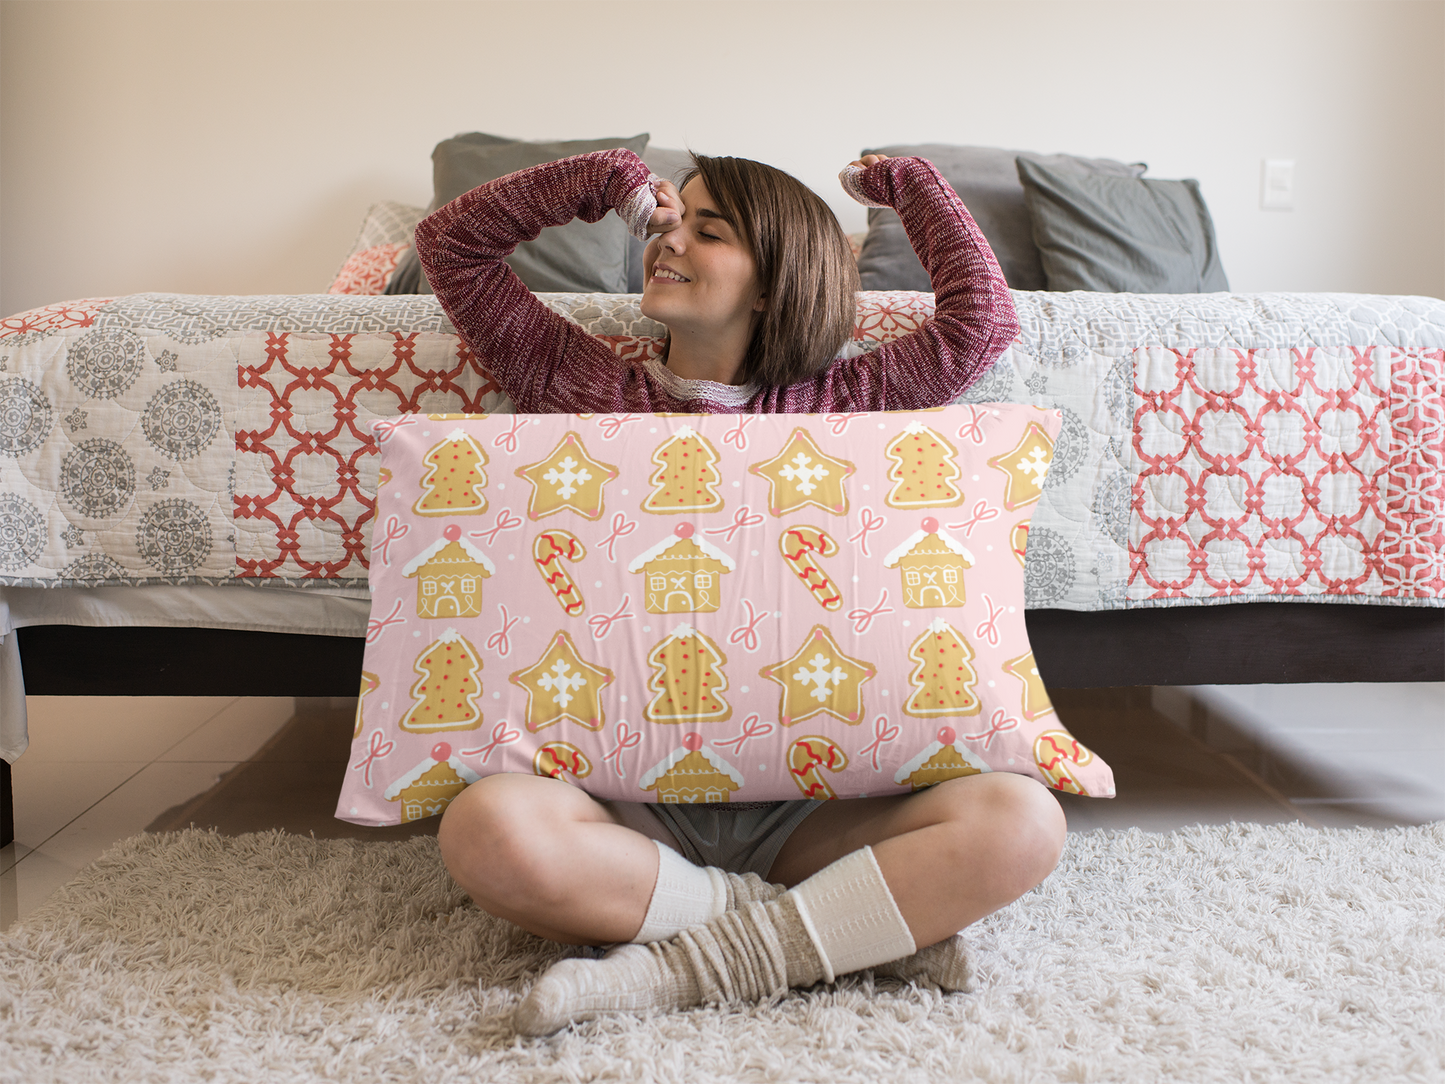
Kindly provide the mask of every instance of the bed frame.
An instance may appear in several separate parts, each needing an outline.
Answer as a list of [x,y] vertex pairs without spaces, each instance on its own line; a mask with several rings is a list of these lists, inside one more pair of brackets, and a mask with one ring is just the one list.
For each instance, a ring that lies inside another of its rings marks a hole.
[[[1249,684],[1320,682],[1420,682],[1445,680],[1445,609],[1313,603],[1249,603],[1232,605],[1094,612],[1043,609],[1026,611],[1029,635],[1041,673],[1054,689],[1146,685]],[[37,626],[18,630],[27,695],[147,695],[356,696],[365,642],[359,638],[198,629]],[[0,847],[13,840],[13,803],[9,765],[0,758]]]

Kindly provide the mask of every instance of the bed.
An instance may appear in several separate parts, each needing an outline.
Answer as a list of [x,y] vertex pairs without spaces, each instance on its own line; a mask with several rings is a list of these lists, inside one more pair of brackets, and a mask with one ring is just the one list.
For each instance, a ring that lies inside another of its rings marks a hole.
[[[391,213],[390,234],[366,230],[339,280],[348,291],[322,295],[223,297],[147,294],[57,304],[0,321],[0,719],[2,840],[11,838],[8,763],[25,750],[24,694],[356,695],[365,639],[387,615],[370,615],[365,579],[372,546],[385,546],[389,524],[374,522],[377,444],[369,425],[406,413],[511,413],[511,405],[429,295],[379,295],[405,250],[406,214]],[[1438,681],[1445,677],[1445,300],[1377,295],[1057,292],[1015,290],[1022,331],[994,368],[960,402],[1012,401],[1060,409],[1065,420],[1027,541],[1028,629],[1042,676],[1053,687],[1330,681]],[[622,360],[658,354],[664,329],[640,314],[636,293],[542,293],[552,309],[607,340]],[[928,320],[933,295],[909,289],[861,292],[851,352],[863,352]],[[850,515],[849,530],[866,534],[876,510],[863,504]]]

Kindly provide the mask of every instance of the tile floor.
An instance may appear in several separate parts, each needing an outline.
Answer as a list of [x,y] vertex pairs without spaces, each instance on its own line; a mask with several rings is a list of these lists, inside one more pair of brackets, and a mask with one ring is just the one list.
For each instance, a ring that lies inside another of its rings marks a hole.
[[[277,828],[319,836],[384,839],[435,831],[436,819],[390,829],[363,828],[333,819],[335,800],[347,762],[355,701],[346,699],[33,697],[29,700],[31,749],[13,766],[17,841],[0,850],[0,930],[31,911],[112,843],[138,832],[171,830],[194,824],[233,833]],[[1396,686],[1265,686],[1057,690],[1053,695],[1062,721],[1114,768],[1120,797],[1109,801],[1060,795],[1073,830],[1134,826],[1157,832],[1192,823],[1303,821],[1310,824],[1384,826],[1445,818],[1445,789],[1438,769],[1445,760],[1445,684]]]

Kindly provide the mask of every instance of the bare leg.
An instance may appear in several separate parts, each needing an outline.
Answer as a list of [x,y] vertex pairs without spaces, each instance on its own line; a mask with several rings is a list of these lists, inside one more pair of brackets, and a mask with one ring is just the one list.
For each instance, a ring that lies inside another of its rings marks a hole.
[[446,807],[437,836],[448,871],[483,910],[511,921],[540,936],[568,944],[600,944],[630,940],[641,928],[658,874],[658,850],[649,837],[618,824],[606,808],[581,791],[559,780],[518,774],[489,775],[469,787]]
[[1022,775],[998,772],[953,779],[909,796],[829,802],[807,818],[785,843],[770,873],[770,879],[793,886],[839,858],[870,844],[894,899],[918,946],[932,945],[1015,900],[1041,882],[1056,865],[1063,847],[1066,825],[1060,805],[1042,785]]

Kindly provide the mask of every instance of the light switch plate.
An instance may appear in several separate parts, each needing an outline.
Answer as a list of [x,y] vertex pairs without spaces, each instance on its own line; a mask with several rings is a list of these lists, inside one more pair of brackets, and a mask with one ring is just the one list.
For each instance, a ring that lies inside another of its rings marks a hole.
[[1275,210],[1293,210],[1293,196],[1294,160],[1263,160],[1261,195],[1261,208]]

